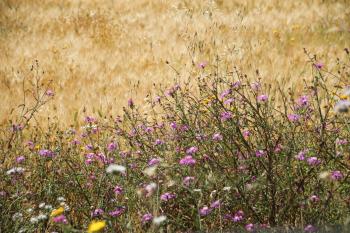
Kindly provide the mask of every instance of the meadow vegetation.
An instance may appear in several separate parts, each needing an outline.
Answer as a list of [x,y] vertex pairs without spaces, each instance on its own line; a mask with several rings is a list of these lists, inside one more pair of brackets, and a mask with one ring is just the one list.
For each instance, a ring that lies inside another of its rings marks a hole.
[[0,232],[254,232],[287,231],[315,232],[332,230],[337,232],[350,230],[350,51],[350,11],[348,1],[261,1],[118,1],[25,1],[5,0],[0,3],[0,58],[1,98],[0,165]]

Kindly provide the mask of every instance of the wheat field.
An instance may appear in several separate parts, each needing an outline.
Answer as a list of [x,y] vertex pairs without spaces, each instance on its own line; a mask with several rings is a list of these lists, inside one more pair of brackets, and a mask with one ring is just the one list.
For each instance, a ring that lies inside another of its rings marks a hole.
[[303,48],[318,56],[317,60],[324,63],[326,70],[333,70],[336,65],[336,58],[343,56],[344,51],[350,44],[350,0],[314,0],[302,1],[276,0],[192,1],[138,0],[126,1],[104,0],[67,0],[63,1],[47,0],[1,0],[0,5],[0,104],[1,108],[0,113],[2,124],[11,118],[11,110],[22,102],[22,78],[30,79],[33,74],[29,69],[37,59],[45,80],[52,80],[52,85],[55,95],[54,101],[42,110],[41,115],[55,117],[63,124],[71,122],[75,114],[81,115],[85,108],[90,115],[100,111],[107,114],[118,114],[131,96],[138,105],[154,87],[153,84],[169,85],[177,76],[182,80],[195,79],[200,71],[197,66],[199,62],[207,62],[209,67],[214,66],[219,58],[222,70],[229,72],[235,66],[242,70],[249,76],[255,78],[257,68],[262,79],[271,84],[278,83],[286,88],[298,89],[302,79],[310,77],[309,69]]

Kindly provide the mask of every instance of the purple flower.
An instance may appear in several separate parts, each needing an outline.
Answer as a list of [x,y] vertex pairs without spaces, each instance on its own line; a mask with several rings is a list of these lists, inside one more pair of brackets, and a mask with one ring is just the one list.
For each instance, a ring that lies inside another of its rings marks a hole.
[[207,62],[205,61],[203,61],[199,63],[198,66],[199,68],[203,69],[207,66]]
[[109,143],[111,144],[108,144],[107,148],[109,152],[110,151],[111,152],[116,150],[117,148],[117,144],[113,142]]
[[192,147],[191,147],[188,149],[187,149],[186,153],[189,155],[191,155],[197,152],[198,150],[198,148],[194,146]]
[[54,96],[54,94],[53,90],[49,89],[45,92],[46,95],[50,97]]
[[251,134],[249,130],[245,130],[244,132],[243,130],[243,134],[244,138],[248,138]]
[[299,97],[299,98],[297,102],[298,105],[302,107],[303,106],[307,106],[309,103],[309,97],[307,96],[303,96]]
[[249,232],[255,231],[254,230],[254,224],[250,223],[245,225],[245,229]]
[[345,145],[349,142],[345,139],[337,139],[336,142],[337,145]]
[[317,195],[314,195],[310,196],[309,200],[312,202],[318,202],[320,200],[318,196]]
[[206,216],[213,210],[207,206],[203,206],[199,211],[200,215],[202,216]]
[[148,222],[152,221],[153,217],[154,216],[150,213],[147,213],[143,215],[141,219],[142,224],[146,224]]
[[173,129],[177,129],[177,123],[175,122],[171,122],[170,125],[171,128]]
[[234,98],[230,98],[224,101],[225,106],[226,105],[228,105],[235,101],[235,99]]
[[255,154],[256,156],[257,157],[261,157],[265,156],[266,152],[263,150],[258,150],[258,152],[257,150]]
[[175,198],[176,196],[176,194],[173,194],[168,192],[163,194],[162,194],[160,198],[162,201],[167,201]]
[[239,81],[237,81],[232,84],[232,88],[237,89],[241,86],[241,81],[237,80]]
[[115,194],[118,195],[119,195],[123,194],[123,188],[119,186],[115,186],[114,191]]
[[299,121],[300,117],[300,115],[296,114],[288,114],[288,118],[290,120],[288,121],[295,122]]
[[128,101],[128,105],[131,109],[132,108],[134,107],[134,103],[131,97]]
[[160,160],[159,158],[152,158],[148,163],[149,166],[153,166],[159,164]]
[[210,208],[216,209],[214,208],[219,208],[221,203],[220,200],[215,200],[217,201],[212,202],[210,206]]
[[190,186],[190,184],[194,181],[195,177],[190,176],[186,176],[183,180],[183,184],[186,186]]
[[223,140],[223,136],[219,133],[215,133],[212,138],[214,141],[219,141]]
[[343,177],[343,173],[342,175],[341,171],[335,170],[336,171],[332,171],[331,175],[331,179],[335,181],[341,180]]
[[16,162],[19,163],[23,163],[21,162],[25,161],[25,157],[24,156],[20,156],[16,158]]
[[251,88],[255,91],[256,91],[260,90],[261,86],[260,82],[254,82],[251,84]]
[[237,211],[233,217],[232,221],[233,220],[235,222],[239,222],[243,220],[244,216],[244,212],[242,210],[238,210],[240,211]]
[[54,157],[55,155],[56,154],[52,151],[47,149],[43,149],[39,151],[39,155],[43,157]]
[[316,63],[313,65],[318,69],[322,69],[324,67],[324,63],[320,62]]
[[117,217],[124,213],[125,211],[125,207],[118,207],[113,211],[109,212],[109,215],[113,217]]
[[314,228],[314,226],[310,224],[308,225],[304,228],[305,233],[306,232],[316,232],[317,230],[315,226]]
[[186,156],[180,160],[179,164],[182,165],[186,165],[191,166],[195,164],[196,162],[195,158],[194,160],[193,157],[190,155],[188,155]]
[[231,94],[232,90],[231,92],[231,89],[228,89],[224,91],[220,94],[220,98],[223,99],[228,95]]
[[163,145],[164,143],[165,142],[160,139],[156,139],[155,143],[153,144],[158,145]]
[[231,119],[232,118],[232,114],[229,112],[225,112],[221,113],[221,121],[225,121]]
[[53,221],[56,223],[60,223],[67,224],[68,222],[65,216],[64,215],[60,215],[55,217],[54,216]]
[[305,160],[305,156],[307,152],[307,150],[302,150],[304,151],[300,151],[295,157],[296,159],[301,161]]
[[86,116],[85,118],[85,122],[88,123],[93,123],[97,122],[96,118],[95,118],[91,116]]
[[31,141],[29,141],[25,144],[27,145],[29,149],[34,149],[34,143]]
[[316,157],[310,157],[307,159],[307,163],[311,166],[315,166],[320,164],[322,162]]
[[260,95],[257,97],[258,98],[256,99],[260,102],[266,102],[268,100],[268,96],[264,94]]
[[92,217],[96,217],[100,216],[104,214],[104,211],[102,209],[98,208],[94,210],[91,214]]

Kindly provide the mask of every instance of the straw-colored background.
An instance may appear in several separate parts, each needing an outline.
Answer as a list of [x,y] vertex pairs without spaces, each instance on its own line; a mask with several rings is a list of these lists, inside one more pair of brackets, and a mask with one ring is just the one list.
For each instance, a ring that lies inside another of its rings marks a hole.
[[[215,55],[219,55],[230,70],[235,64],[251,76],[258,68],[263,78],[269,82],[279,81],[288,87],[296,87],[301,84],[301,79],[308,75],[307,59],[303,52],[303,48],[320,55],[319,60],[326,64],[326,68],[331,70],[337,56],[342,56],[344,48],[350,45],[350,1],[346,0],[269,0],[237,0],[197,1],[133,0],[127,1],[105,0],[69,0],[64,1],[48,0],[1,0],[0,5],[0,115],[2,121],[8,118],[10,109],[21,102],[21,78],[26,75],[35,58],[46,72],[44,79],[53,79],[56,94],[54,102],[43,111],[44,115],[58,116],[61,122],[71,122],[76,111],[80,114],[84,107],[93,115],[93,109],[116,114],[131,95],[139,104],[154,83],[170,83],[176,74],[164,61],[169,61],[172,66],[179,71],[183,79],[194,78],[199,69],[192,65],[204,60],[213,63]],[[131,90],[139,82],[138,88]]]

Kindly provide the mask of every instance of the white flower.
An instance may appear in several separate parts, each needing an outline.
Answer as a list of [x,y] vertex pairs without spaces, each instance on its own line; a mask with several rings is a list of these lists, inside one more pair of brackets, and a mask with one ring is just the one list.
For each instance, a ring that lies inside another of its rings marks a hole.
[[40,203],[38,207],[41,208],[43,208],[45,205],[44,201],[43,203]]
[[150,167],[146,167],[148,168],[144,169],[143,173],[146,174],[146,175],[151,177],[151,176],[155,175],[155,174],[157,167],[158,166],[152,166]]
[[21,221],[23,216],[23,214],[18,212],[16,213],[12,216],[12,220],[14,221],[18,220]]
[[20,174],[24,172],[26,170],[24,168],[20,167],[15,167],[11,169],[6,172],[7,175],[11,175],[16,173]]
[[43,214],[39,214],[37,217],[37,218],[39,221],[44,220],[48,219],[47,218],[47,215]]
[[61,196],[62,197],[58,197],[57,200],[57,201],[61,202],[65,202],[67,200],[65,198]]
[[109,173],[114,173],[118,172],[123,173],[126,171],[126,168],[123,166],[115,164],[111,164],[106,168],[106,172]]
[[337,102],[334,107],[334,111],[337,113],[345,113],[349,112],[350,105],[350,101],[346,100],[341,100]]
[[45,208],[47,210],[52,210],[52,205],[45,205],[44,209]]
[[34,224],[38,223],[40,221],[36,218],[38,217],[31,217],[30,220],[31,223]]
[[28,208],[27,211],[28,213],[32,213],[33,211],[33,209],[32,208]]
[[227,186],[222,189],[225,191],[230,191],[231,189],[231,187]]
[[319,176],[320,179],[325,179],[329,177],[330,173],[328,171],[324,171],[320,173]]
[[201,189],[193,189],[194,192],[201,192]]
[[153,222],[155,225],[159,225],[167,219],[167,217],[163,215],[161,216],[155,217],[153,218]]

